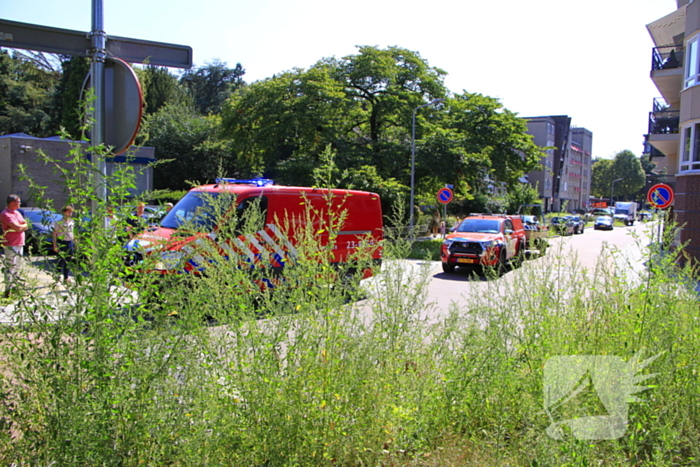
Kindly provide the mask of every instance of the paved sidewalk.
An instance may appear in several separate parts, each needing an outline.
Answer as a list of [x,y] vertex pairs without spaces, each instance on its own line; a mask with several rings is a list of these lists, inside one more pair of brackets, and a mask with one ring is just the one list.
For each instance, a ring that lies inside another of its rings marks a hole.
[[[67,293],[65,285],[56,280],[57,276],[51,273],[55,266],[55,258],[23,257],[21,265],[21,277],[23,281],[22,288],[24,294],[31,294],[34,299],[45,300],[49,303],[55,302],[57,304],[62,301],[61,297]],[[24,297],[11,297],[10,299],[0,298],[0,324],[11,324],[17,321],[16,317],[14,316],[18,302]],[[0,273],[0,291],[4,292],[5,288],[4,275]]]

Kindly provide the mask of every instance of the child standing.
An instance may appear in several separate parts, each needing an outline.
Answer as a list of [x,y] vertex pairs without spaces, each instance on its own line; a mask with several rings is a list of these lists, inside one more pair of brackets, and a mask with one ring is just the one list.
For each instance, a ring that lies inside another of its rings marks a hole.
[[64,282],[68,283],[72,282],[69,276],[69,265],[73,260],[73,256],[75,248],[75,242],[74,231],[75,223],[72,217],[74,211],[72,206],[68,205],[62,209],[63,218],[56,223],[53,232],[53,249],[58,255],[57,265],[62,275]]

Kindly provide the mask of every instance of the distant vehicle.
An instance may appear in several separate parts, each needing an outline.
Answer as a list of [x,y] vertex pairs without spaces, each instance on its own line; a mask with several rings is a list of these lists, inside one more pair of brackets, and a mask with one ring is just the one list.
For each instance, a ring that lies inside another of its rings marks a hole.
[[601,216],[612,216],[614,211],[610,208],[595,208],[590,212],[586,215],[587,220],[593,220],[598,217]]
[[645,222],[652,219],[653,214],[650,212],[639,212],[638,215],[638,220],[642,222]]
[[[529,204],[519,206],[518,212],[522,221],[526,237],[526,244],[528,249],[539,249],[541,254],[544,254],[548,245],[547,240],[549,236],[549,227],[546,222],[543,215],[543,208],[541,204]],[[525,210],[534,214],[520,214]]]
[[455,231],[447,236],[441,247],[441,257],[443,272],[452,274],[457,266],[464,267],[495,267],[499,275],[504,273],[508,262],[512,264],[519,265],[524,255],[526,247],[526,237],[522,222],[519,216],[496,215],[483,215],[471,215],[463,220]]
[[562,217],[559,216],[551,218],[550,223],[551,228],[559,235],[574,235],[574,224],[570,217],[572,216]]
[[566,217],[564,218],[573,223],[574,227],[574,234],[582,234],[584,231],[585,226],[585,222],[580,216],[576,215],[577,216],[564,216]]
[[614,227],[613,222],[613,218],[609,216],[601,216],[595,219],[594,226],[594,230],[613,230]]
[[21,209],[22,213],[29,224],[29,228],[26,234],[25,242],[29,250],[36,254],[47,254],[53,251],[53,230],[55,222],[59,221],[62,217],[61,215],[52,211],[36,207],[26,207]]
[[637,202],[616,202],[615,205],[613,218],[622,222],[627,226],[633,225],[636,218],[637,208]]

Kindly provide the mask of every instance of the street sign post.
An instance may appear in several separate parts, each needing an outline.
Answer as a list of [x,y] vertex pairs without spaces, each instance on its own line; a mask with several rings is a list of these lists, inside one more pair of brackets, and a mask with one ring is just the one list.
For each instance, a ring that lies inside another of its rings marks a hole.
[[674,200],[674,190],[667,184],[660,183],[652,186],[647,193],[647,202],[653,207],[657,209],[664,209],[670,206]]
[[[85,32],[37,25],[0,19],[0,47],[14,48],[75,56],[91,57],[92,45],[91,37]],[[193,65],[192,54],[192,48],[188,46],[106,35],[106,52],[108,57],[118,57],[129,63],[147,63],[152,65],[179,68],[189,68]]]
[[[133,82],[121,65],[114,65],[113,70],[121,70],[105,73],[105,61],[109,58],[120,58],[132,63],[148,63],[152,65],[182,68],[190,68],[192,64],[192,49],[188,46],[154,42],[128,38],[106,36],[104,22],[103,0],[92,0],[92,30],[88,33],[0,19],[0,47],[14,48],[76,56],[91,57],[91,85],[94,95],[91,138],[91,144],[96,147],[106,142],[105,135],[115,134],[116,138],[111,144],[120,148],[125,141],[129,146],[140,125],[141,109],[138,109],[138,115],[134,112],[135,104],[113,105],[105,101],[105,84],[112,88],[111,96],[114,103],[126,97],[132,102],[136,93],[140,101],[138,105],[142,105],[142,94],[137,82],[138,92],[134,92]],[[96,154],[93,160],[95,167],[93,183],[99,200],[106,201],[106,188],[103,182],[106,175],[106,164],[103,156]],[[96,198],[92,204],[93,213],[97,212],[98,201]],[[123,128],[107,128],[110,124],[126,126]],[[137,116],[135,129],[133,125],[134,117]],[[107,113],[113,113],[108,119]],[[124,61],[120,62],[130,68]]]
[[446,214],[446,208],[447,204],[452,202],[454,195],[450,187],[447,186],[438,190],[437,194],[437,198],[439,202],[443,204],[443,219],[441,229],[441,233],[444,239],[445,238]]

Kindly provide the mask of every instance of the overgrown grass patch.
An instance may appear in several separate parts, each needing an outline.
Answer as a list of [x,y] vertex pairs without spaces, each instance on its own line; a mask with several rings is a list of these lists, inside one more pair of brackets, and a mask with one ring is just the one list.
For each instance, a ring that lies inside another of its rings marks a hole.
[[411,244],[411,250],[408,257],[412,259],[426,259],[434,261],[440,261],[441,246],[444,240],[440,239],[436,239],[421,241],[416,241]]
[[[109,232],[98,231],[83,246],[89,248],[90,272],[64,294],[59,304],[34,297],[28,289],[13,316],[26,326],[1,328],[0,462],[9,465],[103,465],[384,466],[503,465],[544,466],[697,465],[700,430],[700,333],[695,271],[677,267],[670,256],[655,256],[639,281],[625,281],[626,265],[608,259],[619,252],[606,248],[597,269],[583,275],[576,259],[551,248],[546,256],[496,280],[480,282],[477,294],[464,281],[465,296],[437,319],[425,319],[431,265],[404,261],[414,246],[398,239],[384,244],[384,268],[367,291],[352,270],[367,265],[367,250],[361,247],[347,270],[329,264],[334,245],[316,243],[313,230],[306,230],[282,277],[261,268],[242,268],[212,252],[203,278],[177,274],[165,279],[144,273],[128,280],[140,297],[137,305],[126,305],[121,249]],[[547,427],[579,417],[607,415],[594,385],[556,406],[545,406],[545,368],[552,357],[602,355],[628,362],[637,355],[659,357],[639,374],[657,374],[636,384],[649,389],[637,395],[643,401],[629,402],[624,435],[612,440],[578,440],[567,431],[561,440],[547,436]],[[436,239],[415,256],[422,259],[440,246]],[[261,282],[276,285],[260,289]]]

